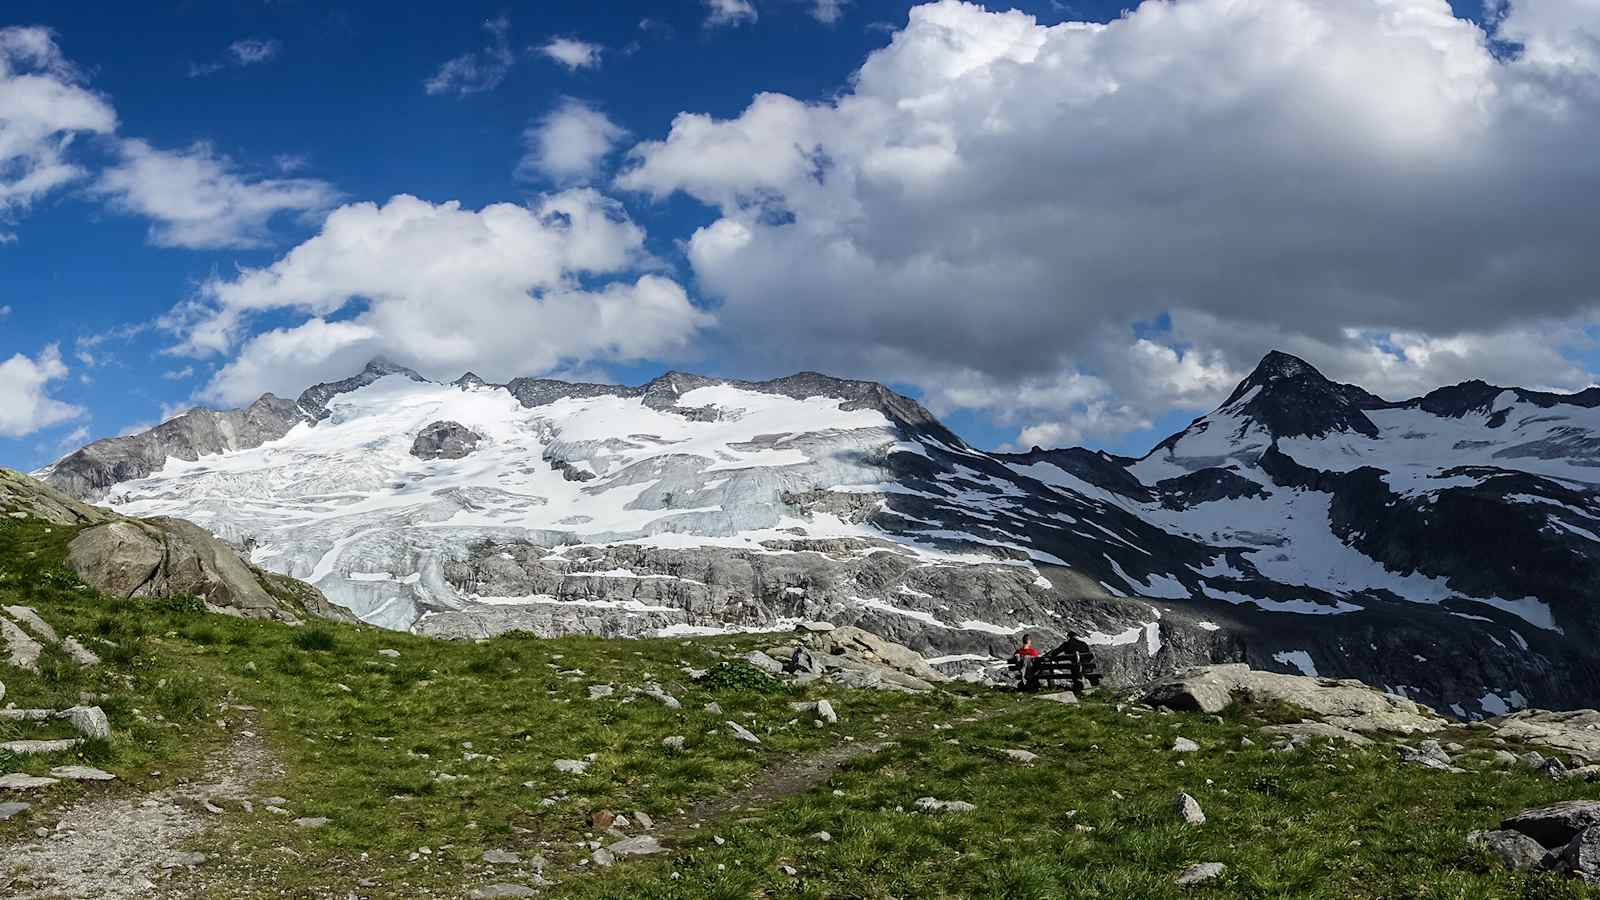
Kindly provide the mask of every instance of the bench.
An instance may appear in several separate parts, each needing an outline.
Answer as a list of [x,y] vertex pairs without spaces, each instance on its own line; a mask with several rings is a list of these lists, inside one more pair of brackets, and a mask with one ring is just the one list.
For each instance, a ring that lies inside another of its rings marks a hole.
[[1099,686],[1103,676],[1098,670],[1091,646],[1075,635],[1069,635],[1067,639],[1053,649],[1036,657],[1013,657],[1010,666],[1018,674],[1018,689],[1025,692],[1037,692],[1042,685],[1054,689],[1058,681],[1064,683],[1075,691],[1081,692],[1092,686]]

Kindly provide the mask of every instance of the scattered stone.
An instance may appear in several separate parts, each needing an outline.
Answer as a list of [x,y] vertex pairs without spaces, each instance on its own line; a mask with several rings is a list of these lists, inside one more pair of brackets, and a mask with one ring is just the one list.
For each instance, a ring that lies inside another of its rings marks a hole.
[[501,900],[501,898],[522,898],[538,896],[536,891],[524,885],[509,883],[500,883],[474,888],[468,895],[471,900]]
[[832,841],[832,837],[830,833],[826,831],[819,831],[811,835],[811,838],[816,841],[822,843],[829,843]]
[[298,827],[304,829],[319,829],[329,824],[331,820],[325,817],[303,817],[293,820],[293,824]]
[[1200,746],[1196,742],[1180,736],[1175,738],[1172,748],[1172,752],[1185,753],[1196,752],[1200,750]]
[[0,776],[0,789],[11,790],[32,790],[60,783],[57,778],[32,776],[22,773],[12,773]]
[[1529,751],[1518,755],[1518,760],[1527,767],[1536,769],[1543,765],[1545,760],[1543,755],[1535,751]]
[[654,826],[653,819],[645,812],[636,810],[633,815],[634,821],[643,829],[647,831],[653,830]]
[[[1349,730],[1320,722],[1302,722],[1291,724],[1265,726],[1260,730],[1264,733],[1288,739],[1291,743],[1298,744],[1313,738],[1325,738],[1331,741],[1342,741],[1355,746],[1368,746],[1374,744],[1373,740]],[[1241,746],[1251,746],[1244,743],[1242,738]]]
[[645,695],[660,702],[669,709],[676,710],[682,708],[679,700],[667,693],[658,685],[651,683],[647,683],[642,690]]
[[704,710],[707,712],[716,715],[723,713],[719,703],[713,701],[704,705]]
[[1178,885],[1189,885],[1207,881],[1217,878],[1225,869],[1224,864],[1212,862],[1197,864],[1189,867],[1174,879],[1174,883]]
[[1600,800],[1572,800],[1527,810],[1505,819],[1500,828],[1516,831],[1531,837],[1547,848],[1564,847],[1581,832],[1600,824]]
[[604,867],[608,867],[615,863],[615,856],[609,851],[603,848],[597,848],[592,853],[590,858],[597,866]]
[[926,812],[935,813],[962,813],[975,811],[977,807],[973,804],[965,801],[945,801],[930,797],[922,797],[915,801],[916,807]]
[[519,865],[523,862],[519,854],[510,851],[495,849],[483,851],[482,862],[493,865]]
[[1029,751],[1017,749],[1008,749],[1003,751],[1004,754],[1013,760],[1022,763],[1026,765],[1030,765],[1038,759],[1038,755]]
[[677,735],[672,735],[662,739],[662,746],[667,749],[674,751],[682,751],[685,746],[685,737]]
[[643,856],[662,852],[663,849],[655,836],[645,835],[639,835],[608,845],[605,849],[615,856]]
[[614,687],[610,685],[597,685],[588,685],[588,695],[590,700],[599,700],[613,695],[615,691]]
[[816,712],[819,719],[829,724],[836,724],[838,721],[838,717],[830,701],[826,699],[817,701],[816,708]]
[[558,759],[553,762],[554,769],[566,774],[584,774],[588,769],[590,764],[586,761],[567,759]]
[[1482,848],[1492,854],[1507,868],[1520,871],[1541,868],[1547,852],[1536,840],[1516,831],[1500,830],[1496,831],[1474,831],[1467,836],[1469,845]]
[[740,740],[749,743],[761,745],[761,740],[753,733],[739,724],[730,720],[724,722],[733,732],[735,737]]
[[1143,699],[1154,706],[1195,710],[1209,714],[1220,713],[1238,699],[1286,703],[1305,709],[1334,726],[1357,732],[1382,731],[1408,733],[1440,731],[1449,723],[1430,709],[1404,698],[1383,693],[1357,681],[1253,671],[1246,663],[1195,667],[1162,680],[1148,688]]
[[594,828],[599,831],[604,831],[612,827],[617,818],[615,814],[608,810],[600,810],[591,815],[591,822]]
[[401,654],[397,650],[389,648],[384,648],[377,651],[378,655],[388,658],[399,658]]
[[1036,699],[1069,705],[1078,703],[1078,699],[1072,691],[1063,691],[1054,693],[1036,695]]
[[167,870],[183,867],[188,868],[196,867],[204,864],[208,858],[204,853],[196,852],[181,852],[175,854],[162,863],[161,868]]
[[1489,759],[1492,764],[1498,766],[1511,766],[1516,765],[1519,761],[1516,755],[1502,749],[1497,749],[1492,752]]
[[1546,759],[1537,769],[1539,773],[1553,779],[1563,780],[1569,777],[1569,771],[1559,758],[1553,756]]
[[1460,772],[1461,770],[1455,766],[1452,759],[1437,740],[1425,740],[1416,748],[1405,745],[1396,745],[1396,751],[1404,761],[1443,771]]
[[798,873],[795,868],[786,864],[778,866],[779,871],[790,877],[796,877]]
[[0,821],[5,821],[31,808],[30,804],[19,802],[0,802]]
[[109,723],[103,711],[97,706],[76,706],[60,712],[58,716],[67,720],[76,729],[86,737],[101,739],[109,738],[111,734]]
[[766,653],[756,650],[745,655],[741,658],[751,665],[769,674],[775,675],[782,674],[785,667]]
[[56,778],[71,780],[104,781],[115,780],[117,776],[96,768],[76,765],[54,767],[50,771],[50,775]]
[[1192,825],[1203,825],[1206,821],[1206,817],[1200,805],[1196,799],[1186,793],[1179,793],[1176,797],[1174,803],[1177,814],[1185,823]]

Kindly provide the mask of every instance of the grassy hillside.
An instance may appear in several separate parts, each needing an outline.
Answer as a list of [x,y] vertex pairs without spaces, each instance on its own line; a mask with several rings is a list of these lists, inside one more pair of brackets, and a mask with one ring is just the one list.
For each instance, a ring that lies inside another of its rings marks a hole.
[[[0,604],[29,604],[60,631],[77,635],[105,658],[102,667],[83,669],[49,650],[37,675],[0,665],[8,705],[66,707],[93,692],[117,734],[57,758],[0,756],[0,771],[40,774],[66,762],[86,761],[118,774],[116,783],[63,783],[22,796],[34,809],[0,823],[0,895],[25,895],[35,887],[16,862],[74,804],[139,804],[147,796],[183,796],[225,770],[249,797],[212,795],[215,813],[185,799],[203,825],[174,848],[207,853],[204,865],[170,870],[146,896],[463,896],[481,884],[538,882],[531,858],[542,857],[543,897],[1297,897],[1538,898],[1587,896],[1575,882],[1503,872],[1464,837],[1532,803],[1600,795],[1600,785],[1544,780],[1529,772],[1486,769],[1458,775],[1402,765],[1387,745],[1357,751],[1341,745],[1274,754],[1256,729],[1295,710],[1238,710],[1223,718],[1158,713],[1094,697],[1074,707],[962,686],[920,696],[781,685],[730,659],[771,639],[755,637],[641,641],[540,640],[512,635],[480,643],[444,643],[358,626],[321,624],[298,628],[206,614],[192,601],[121,601],[96,596],[59,568],[70,528],[0,517]],[[601,867],[589,860],[598,811],[648,815],[667,852]],[[1186,888],[1173,885],[1175,874],[1201,861],[1227,865],[1220,879]],[[1171,804],[1180,789],[1199,799],[1210,821],[1198,827],[1180,823]],[[791,702],[830,698],[841,721],[820,728]],[[0,724],[0,740],[67,734],[54,724]],[[973,812],[930,814],[916,809],[918,797],[973,802]],[[682,702],[678,710],[631,690],[649,680]],[[585,774],[560,773],[552,762],[593,757]],[[1461,729],[1443,739],[1487,746],[1482,730]],[[1172,753],[1174,735],[1198,741],[1199,753]],[[486,863],[485,851],[517,853],[522,863]],[[728,719],[758,734],[759,746],[734,737]],[[613,684],[614,695],[590,700],[589,685]],[[1031,766],[1005,755],[1018,748],[1040,755]],[[681,751],[662,746],[667,736],[682,736]],[[303,818],[327,818],[321,828],[296,825]],[[713,671],[696,682],[684,667]]]

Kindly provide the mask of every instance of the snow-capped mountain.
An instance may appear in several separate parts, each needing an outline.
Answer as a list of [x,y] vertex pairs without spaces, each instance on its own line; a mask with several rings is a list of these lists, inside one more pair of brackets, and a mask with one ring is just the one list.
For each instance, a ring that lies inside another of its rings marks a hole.
[[1302,360],[1274,352],[1218,408],[1137,460],[1079,449],[993,454],[971,448],[914,402],[879,385],[806,373],[761,383],[671,373],[638,388],[527,379],[494,386],[470,374],[446,385],[379,361],[346,381],[312,387],[295,402],[267,396],[243,411],[193,411],[142,435],[94,443],[38,474],[62,490],[134,514],[183,516],[248,549],[256,564],[310,581],[368,622],[447,636],[477,636],[511,629],[632,635],[781,627],[808,618],[855,624],[907,643],[948,665],[1008,652],[1023,631],[1088,634],[1126,679],[1197,661],[1245,659],[1260,667],[1356,677],[1469,716],[1530,704],[1554,707],[1595,703],[1600,616],[1588,601],[1600,543],[1595,468],[1600,451],[1600,390],[1561,396],[1468,383],[1398,404],[1326,379]]

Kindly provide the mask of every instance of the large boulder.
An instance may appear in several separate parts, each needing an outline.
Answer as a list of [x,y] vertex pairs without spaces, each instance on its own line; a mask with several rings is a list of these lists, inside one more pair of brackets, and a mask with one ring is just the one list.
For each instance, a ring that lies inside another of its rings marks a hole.
[[1154,705],[1216,713],[1236,702],[1281,703],[1299,707],[1332,726],[1356,732],[1428,733],[1444,728],[1448,723],[1430,709],[1405,698],[1379,692],[1358,681],[1278,674],[1253,670],[1243,663],[1192,668],[1155,683],[1144,692],[1145,701]]
[[1546,848],[1562,848],[1581,833],[1600,824],[1600,800],[1574,800],[1526,810],[1504,820],[1501,825],[1502,829],[1519,832],[1537,841]]
[[109,511],[80,502],[38,481],[8,469],[0,468],[0,513],[20,519],[36,518],[54,525],[68,526],[106,522],[117,517]]
[[1544,864],[1548,851],[1535,840],[1519,832],[1507,830],[1471,832],[1468,837],[1468,842],[1487,851],[1509,869],[1522,871],[1540,869]]
[[1590,762],[1600,761],[1600,711],[1588,709],[1569,711],[1524,710],[1490,722],[1500,737],[1561,750]]
[[99,592],[121,597],[196,596],[217,610],[254,618],[297,619],[303,614],[345,619],[352,618],[328,603],[314,587],[267,574],[245,562],[235,550],[192,523],[170,517],[145,520],[120,519],[84,529],[67,545],[67,567]]
[[853,626],[845,626],[817,635],[814,646],[824,654],[845,657],[896,671],[925,682],[935,683],[949,680],[946,676],[929,664],[921,654],[909,648]]
[[446,459],[451,460],[464,458],[476,450],[482,436],[457,422],[449,421],[436,421],[426,426],[416,437],[410,450],[411,455],[424,460]]

